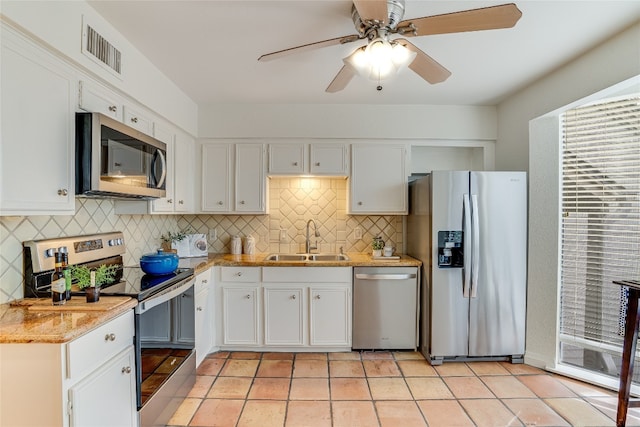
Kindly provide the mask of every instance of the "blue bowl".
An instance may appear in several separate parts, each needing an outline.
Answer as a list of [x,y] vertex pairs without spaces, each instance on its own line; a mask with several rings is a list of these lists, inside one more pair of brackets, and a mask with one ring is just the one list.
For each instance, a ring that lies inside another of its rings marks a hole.
[[140,262],[140,267],[145,273],[155,275],[163,275],[173,273],[178,267],[179,258],[177,254],[173,253],[164,252],[160,249],[156,254],[146,254],[141,257]]

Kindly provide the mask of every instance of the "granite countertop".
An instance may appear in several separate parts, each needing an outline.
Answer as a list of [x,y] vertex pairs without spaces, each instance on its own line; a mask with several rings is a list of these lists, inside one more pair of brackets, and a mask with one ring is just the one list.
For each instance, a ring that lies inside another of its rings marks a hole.
[[261,254],[249,255],[211,254],[207,257],[189,258],[181,258],[179,266],[185,268],[194,268],[196,274],[200,273],[213,266],[253,266],[258,267],[262,266],[277,267],[307,267],[311,266],[318,267],[346,267],[377,266],[400,267],[413,266],[418,267],[422,264],[421,261],[406,255],[400,255],[400,259],[373,259],[370,254],[362,253],[349,253],[345,254],[351,259],[347,261],[264,261],[269,253],[259,253]]
[[125,312],[134,308],[137,304],[137,300],[130,298],[101,296],[99,301],[106,305],[113,301],[117,301],[118,305],[113,308],[96,311],[92,305],[85,302],[87,307],[85,312],[82,307],[76,307],[71,311],[63,306],[60,310],[53,310],[47,311],[30,309],[29,307],[47,300],[50,305],[50,299],[35,299],[31,298],[18,300],[0,305],[0,343],[66,343],[86,333]]

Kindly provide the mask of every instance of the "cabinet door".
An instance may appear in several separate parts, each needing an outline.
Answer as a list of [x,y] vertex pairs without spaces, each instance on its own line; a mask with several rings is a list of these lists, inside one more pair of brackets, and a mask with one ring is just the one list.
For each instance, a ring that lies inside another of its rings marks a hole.
[[213,345],[213,319],[212,314],[213,308],[212,297],[213,293],[210,287],[211,275],[211,269],[205,272],[197,275],[195,287],[196,291],[195,300],[195,337],[196,359],[197,367],[207,355]]
[[231,202],[230,199],[230,186],[232,158],[231,155],[233,146],[229,144],[204,144],[202,147],[202,210],[206,212],[225,212],[230,211]]
[[348,175],[348,161],[347,156],[348,150],[346,144],[311,144],[310,149],[310,171],[312,175]]
[[60,214],[73,215],[75,211],[75,179],[74,170],[75,148],[75,111],[77,91],[77,84],[73,75],[64,64],[3,28],[2,37],[0,84],[2,88],[1,104],[0,155],[0,215],[53,215]]
[[149,117],[139,110],[131,106],[125,105],[123,113],[123,123],[147,135],[152,136],[153,120]]
[[92,373],[69,390],[69,398],[71,407],[70,416],[70,427],[99,426],[137,426],[135,366],[134,346],[129,346],[128,348]]
[[269,144],[269,174],[276,175],[297,175],[307,173],[308,170],[306,162],[307,156],[307,148],[306,144]]
[[174,208],[175,212],[192,212],[194,204],[193,187],[194,178],[193,167],[194,140],[189,136],[180,132],[176,134],[174,149]]
[[304,345],[304,317],[304,295],[303,288],[299,287],[291,287],[285,288],[264,286],[264,293],[265,345]]
[[351,293],[350,286],[346,285],[339,287],[330,286],[314,287],[310,287],[310,345],[315,346],[351,346]]
[[236,144],[235,148],[236,152],[235,177],[235,211],[241,213],[262,213],[266,212],[265,194],[264,153],[264,146],[261,144]]
[[349,207],[349,214],[407,214],[408,180],[406,169],[406,145],[394,144],[353,144],[352,149],[352,164],[350,182]]
[[119,121],[123,121],[123,100],[114,93],[107,89],[95,83],[87,81],[80,81],[79,100],[79,107],[83,110],[90,112],[97,112],[106,115]]
[[259,344],[259,338],[258,333],[259,329],[258,310],[259,305],[258,296],[258,286],[250,287],[223,287],[223,344],[251,345],[255,346]]

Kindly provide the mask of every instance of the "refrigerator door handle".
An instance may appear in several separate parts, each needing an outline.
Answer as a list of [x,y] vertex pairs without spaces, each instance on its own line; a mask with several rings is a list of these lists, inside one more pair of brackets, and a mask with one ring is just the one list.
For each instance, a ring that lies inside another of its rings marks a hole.
[[472,270],[471,293],[471,298],[476,298],[477,294],[479,270],[479,257],[480,247],[479,224],[478,199],[477,195],[471,195],[472,207],[472,223],[473,237]]
[[470,297],[471,276],[471,261],[472,257],[471,244],[471,235],[472,225],[471,214],[472,216],[469,194],[464,194],[463,204],[464,210],[463,214],[464,218],[464,230],[463,234],[464,242],[464,255],[463,268],[464,272],[463,295],[466,299]]

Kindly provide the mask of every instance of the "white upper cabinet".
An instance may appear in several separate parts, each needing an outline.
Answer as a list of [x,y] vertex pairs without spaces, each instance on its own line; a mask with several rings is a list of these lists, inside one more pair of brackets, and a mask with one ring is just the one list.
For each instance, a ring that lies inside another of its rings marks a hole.
[[144,113],[141,109],[127,105],[125,105],[123,113],[124,117],[123,119],[123,123],[135,129],[148,135],[153,135],[153,119]]
[[96,112],[101,113],[121,122],[123,122],[124,100],[113,92],[106,88],[96,83],[87,81],[79,81],[79,95],[78,104],[80,109],[90,112]]
[[269,174],[278,175],[298,175],[307,173],[308,169],[307,164],[307,144],[269,144]]
[[310,173],[313,175],[327,175],[344,176],[348,175],[348,145],[342,144],[326,143],[328,144],[310,144]]
[[202,211],[247,214],[252,213],[261,214],[266,212],[265,148],[263,144],[245,143],[234,144],[228,143],[203,143],[202,148]]
[[311,144],[269,144],[269,164],[268,173],[271,175],[311,175],[344,176],[348,175],[348,145],[344,144],[330,143],[313,143]]
[[151,213],[177,213],[192,212],[194,207],[193,183],[194,179],[193,173],[194,141],[191,137],[178,130],[174,135],[171,128],[154,123],[153,137],[167,144],[167,161],[166,194],[164,198],[157,199],[151,202]]
[[353,144],[351,148],[352,158],[352,163],[350,179],[348,209],[350,214],[406,215],[408,210],[408,174],[406,164],[406,154],[407,150],[405,144]]
[[75,112],[77,84],[72,70],[39,47],[23,39],[3,24],[1,40],[1,71],[0,76],[1,96],[0,195],[0,215],[69,215],[75,213],[75,182],[74,169],[75,147]]

